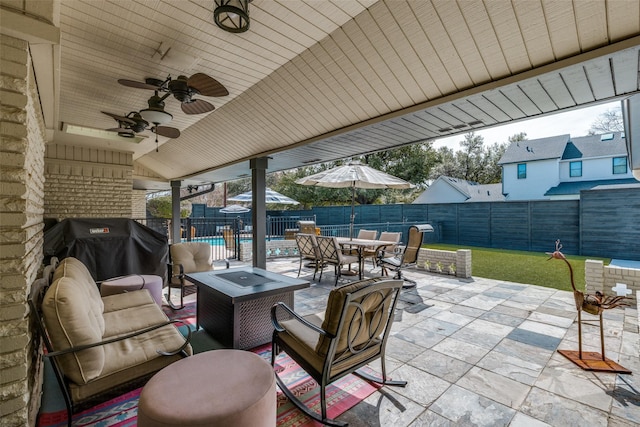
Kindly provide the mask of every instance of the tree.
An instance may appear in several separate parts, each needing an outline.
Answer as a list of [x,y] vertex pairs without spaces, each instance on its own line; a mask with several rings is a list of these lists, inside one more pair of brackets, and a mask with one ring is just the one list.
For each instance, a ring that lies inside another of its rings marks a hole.
[[[152,198],[147,201],[147,210],[153,217],[158,218],[172,218],[172,202],[170,196],[162,196],[158,197]],[[181,218],[185,218],[189,216],[191,211],[191,203],[184,201],[186,202],[181,202],[181,207],[180,214]]]
[[620,108],[613,108],[601,113],[593,122],[588,133],[589,135],[593,135],[614,132],[624,132],[624,124]]
[[[467,180],[484,184],[497,183],[501,182],[501,167],[497,164],[507,148],[507,144],[503,143],[501,144],[495,143],[487,147],[484,146],[484,137],[471,132],[464,135],[464,140],[459,142],[462,149],[455,152],[451,149],[446,147],[441,147],[437,153],[439,162],[431,171],[430,178],[435,180],[440,176],[449,176],[455,178]],[[520,133],[509,138],[509,142],[526,139],[526,133]]]

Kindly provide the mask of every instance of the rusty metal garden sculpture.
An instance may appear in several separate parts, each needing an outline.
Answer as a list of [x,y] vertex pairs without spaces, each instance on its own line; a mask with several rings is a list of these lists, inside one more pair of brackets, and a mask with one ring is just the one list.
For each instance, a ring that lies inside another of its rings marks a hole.
[[[605,296],[601,291],[596,291],[594,295],[584,293],[576,289],[572,266],[561,251],[562,247],[560,240],[555,240],[556,250],[552,253],[547,253],[551,257],[548,259],[559,259],[564,261],[569,268],[571,285],[573,290],[576,308],[578,313],[578,351],[570,350],[558,350],[558,352],[585,370],[630,374],[632,372],[617,363],[605,357],[604,333],[603,328],[603,312],[606,310],[626,305],[625,296]],[[596,352],[582,352],[582,311],[599,317],[600,338],[601,346],[601,354]]]

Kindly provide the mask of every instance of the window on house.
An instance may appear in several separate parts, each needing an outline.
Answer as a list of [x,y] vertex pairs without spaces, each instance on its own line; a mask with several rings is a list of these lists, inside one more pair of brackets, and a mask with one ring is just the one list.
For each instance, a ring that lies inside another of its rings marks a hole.
[[614,157],[613,160],[613,174],[626,174],[627,172],[627,158],[626,156],[624,157]]
[[581,177],[582,175],[582,161],[577,161],[573,162],[570,162],[570,177]]
[[526,164],[518,164],[517,167],[517,178],[520,179],[526,179]]

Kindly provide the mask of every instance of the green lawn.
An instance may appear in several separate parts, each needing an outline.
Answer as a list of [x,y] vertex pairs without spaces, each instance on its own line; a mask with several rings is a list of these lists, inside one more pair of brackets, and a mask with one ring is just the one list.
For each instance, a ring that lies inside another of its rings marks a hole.
[[[429,244],[422,246],[434,249],[448,250],[467,249],[472,250],[472,276],[543,286],[563,290],[571,290],[569,267],[563,261],[555,259],[548,260],[549,256],[544,253],[459,246],[440,244]],[[602,260],[606,266],[611,260],[606,258],[589,257],[566,255],[573,269],[575,283],[578,290],[585,290],[585,276],[584,272],[586,259],[593,259]]]

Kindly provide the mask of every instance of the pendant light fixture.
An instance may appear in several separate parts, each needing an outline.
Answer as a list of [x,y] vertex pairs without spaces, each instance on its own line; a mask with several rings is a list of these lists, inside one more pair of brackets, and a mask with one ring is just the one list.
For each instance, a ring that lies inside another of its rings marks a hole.
[[217,26],[226,31],[233,33],[241,33],[247,31],[250,23],[249,16],[249,4],[251,0],[215,0],[215,8],[213,12],[215,22]]

